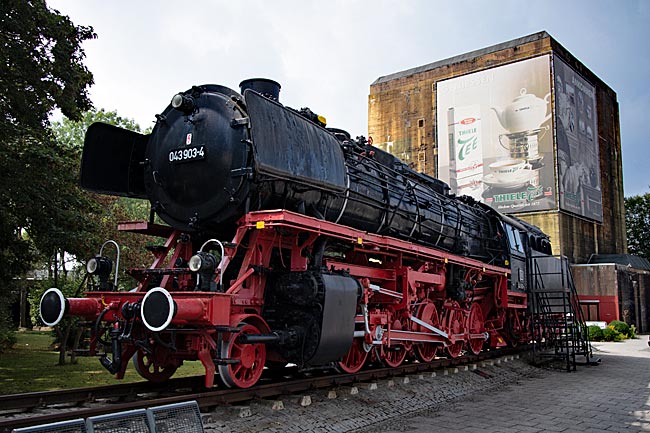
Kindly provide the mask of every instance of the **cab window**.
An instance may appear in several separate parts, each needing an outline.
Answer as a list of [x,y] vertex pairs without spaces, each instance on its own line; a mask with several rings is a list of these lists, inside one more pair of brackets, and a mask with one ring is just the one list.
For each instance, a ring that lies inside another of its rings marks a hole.
[[508,224],[504,224],[505,228],[508,238],[511,249],[519,252],[524,253],[523,244],[521,240],[519,231],[512,226]]

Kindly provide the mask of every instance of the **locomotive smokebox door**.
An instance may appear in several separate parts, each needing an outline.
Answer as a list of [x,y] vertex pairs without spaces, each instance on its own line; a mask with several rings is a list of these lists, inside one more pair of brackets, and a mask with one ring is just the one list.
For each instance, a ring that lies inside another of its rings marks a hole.
[[314,356],[309,360],[309,364],[316,365],[323,364],[340,359],[349,349],[353,339],[357,300],[359,293],[359,283],[354,278],[333,274],[323,274],[322,279],[325,293],[320,340]]
[[220,225],[226,221],[231,223],[239,218],[243,212],[240,208],[248,196],[249,183],[245,175],[250,172],[248,164],[249,147],[245,144],[249,138],[246,128],[241,127],[243,116],[242,110],[234,101],[242,98],[236,92],[222,86],[202,85],[175,95],[157,123],[150,138],[145,155],[147,163],[144,169],[144,181],[148,196],[160,217],[171,226],[185,230],[210,230],[219,233]]

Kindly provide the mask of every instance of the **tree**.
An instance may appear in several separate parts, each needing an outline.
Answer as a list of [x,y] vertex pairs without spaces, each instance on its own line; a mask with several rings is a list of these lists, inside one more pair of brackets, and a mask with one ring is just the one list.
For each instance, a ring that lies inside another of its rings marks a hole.
[[74,210],[89,204],[78,192],[71,168],[77,156],[74,149],[58,147],[48,128],[50,113],[58,106],[65,116],[76,119],[91,106],[86,90],[93,82],[92,75],[83,64],[84,54],[80,43],[95,36],[91,27],[75,26],[68,17],[48,8],[44,0],[5,0],[0,3],[0,129],[0,246],[0,279],[3,283],[0,293],[0,317],[6,317],[4,308],[12,288],[9,282],[29,269],[42,252],[57,247],[73,249],[83,244],[83,239],[71,237],[61,240],[62,246],[56,239],[62,230],[85,225],[87,221],[75,221]]
[[[58,217],[58,225],[52,237],[42,233],[34,243],[40,252],[49,252],[49,262],[48,267],[54,275],[54,285],[63,291],[66,296],[79,297],[85,286],[85,277],[75,273],[68,279],[69,268],[65,266],[65,257],[76,257],[80,260],[85,260],[95,255],[104,241],[108,239],[115,240],[120,247],[120,271],[132,267],[141,267],[151,259],[151,254],[145,250],[146,237],[116,231],[117,222],[131,219],[143,219],[148,217],[148,205],[140,200],[101,195],[81,190],[77,185],[79,174],[80,156],[83,146],[85,132],[92,123],[100,121],[140,132],[140,126],[131,120],[120,117],[116,112],[97,111],[93,109],[83,114],[79,122],[67,119],[54,123],[51,128],[58,148],[70,152],[72,165],[67,168],[67,172],[74,181],[74,186],[69,185],[74,191],[69,195],[64,195],[64,200],[77,200],[77,205],[62,214],[54,212],[50,218]],[[67,318],[55,327],[59,348],[59,364],[64,364],[66,360],[66,351],[71,343],[72,353],[71,362],[75,362],[74,352],[77,347],[83,329],[78,326],[78,320],[74,318]],[[125,280],[131,277],[123,277],[121,283],[125,288]],[[114,254],[114,250],[110,248],[106,255]],[[56,278],[59,272],[63,273],[61,278]],[[69,215],[72,221],[65,221]],[[41,289],[42,293],[49,285]]]
[[[93,211],[85,216],[94,224],[93,243],[86,241],[85,245],[92,251],[86,251],[78,257],[83,260],[95,254],[103,242],[108,239],[114,239],[121,247],[121,261],[120,265],[122,270],[132,267],[143,267],[149,264],[152,258],[151,254],[145,250],[146,243],[151,241],[149,237],[116,231],[117,222],[128,220],[146,220],[149,216],[149,203],[143,200],[102,195],[86,192],[83,193],[97,204]],[[143,132],[138,124],[131,120],[120,116],[114,111],[97,110],[93,109],[85,113],[79,121],[64,119],[51,127],[60,146],[82,150],[85,132],[93,122],[103,122],[138,132]],[[73,172],[78,176],[78,163]],[[122,278],[122,282],[127,283],[126,278]],[[144,133],[150,132],[149,128]],[[84,234],[85,239],[89,237]]]
[[626,224],[628,248],[629,253],[650,259],[650,192],[644,194],[625,198],[626,220]]
[[59,107],[65,116],[75,119],[92,106],[87,93],[87,87],[93,84],[92,74],[82,63],[85,56],[81,43],[85,40],[95,38],[92,27],[75,26],[67,16],[62,16],[58,11],[48,9],[44,0],[4,0],[0,5],[0,50],[3,59],[0,63],[0,132],[3,136],[28,133],[34,135],[48,125],[48,118],[54,107]]
[[92,75],[83,64],[84,53],[80,46],[83,41],[95,37],[91,27],[74,26],[68,17],[48,9],[44,0],[7,0],[0,3],[0,52],[3,60],[0,64],[0,135],[0,199],[3,205],[0,209],[0,257],[3,263],[0,267],[0,280],[7,281],[28,269],[36,254],[33,241],[42,247],[51,241],[67,222],[75,223],[66,213],[82,203],[83,198],[76,194],[74,188],[67,188],[72,182],[70,167],[76,157],[74,148],[57,146],[48,129],[50,113],[58,106],[67,117],[76,119],[91,106],[86,89],[93,83]]

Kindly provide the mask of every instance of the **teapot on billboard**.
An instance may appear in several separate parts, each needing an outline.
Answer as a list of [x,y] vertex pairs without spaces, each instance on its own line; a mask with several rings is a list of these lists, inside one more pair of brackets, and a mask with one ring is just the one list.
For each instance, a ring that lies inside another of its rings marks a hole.
[[[490,177],[485,180],[495,186],[528,184],[535,187],[539,186],[539,173],[543,166],[541,162],[543,158],[539,153],[539,141],[550,128],[542,125],[551,118],[552,112],[550,108],[550,91],[543,99],[529,92],[525,88],[521,88],[518,96],[504,108],[492,106],[491,110],[495,113],[499,123],[507,132],[498,136],[499,144],[508,151],[505,160],[498,161],[489,165],[491,170]],[[512,166],[520,168],[513,171],[505,171],[501,169],[504,165],[508,167]]]
[[527,92],[527,88],[522,88],[518,97],[514,98],[513,102],[504,108],[490,107],[496,114],[499,121],[503,128],[512,134],[525,131],[539,129],[543,123],[549,120],[551,116],[550,108],[549,104],[551,93],[548,93],[543,99]]

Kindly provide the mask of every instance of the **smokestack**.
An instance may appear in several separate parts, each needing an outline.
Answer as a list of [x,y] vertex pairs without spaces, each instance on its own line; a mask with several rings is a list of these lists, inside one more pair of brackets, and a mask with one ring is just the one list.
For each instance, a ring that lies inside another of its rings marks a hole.
[[240,93],[243,94],[245,90],[250,89],[272,100],[279,102],[279,95],[281,87],[280,84],[273,80],[264,78],[252,78],[242,81],[240,84]]

